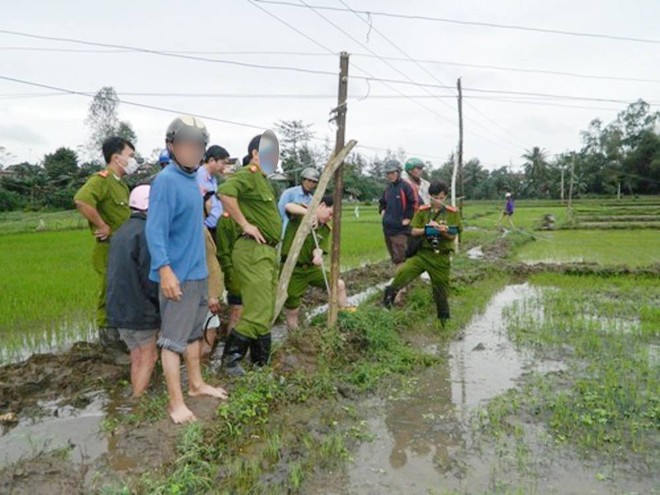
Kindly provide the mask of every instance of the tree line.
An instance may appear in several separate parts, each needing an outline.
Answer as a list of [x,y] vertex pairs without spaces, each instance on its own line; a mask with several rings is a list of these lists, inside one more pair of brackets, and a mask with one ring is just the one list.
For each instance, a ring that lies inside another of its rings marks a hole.
[[[538,146],[524,151],[522,170],[514,170],[509,164],[487,170],[476,157],[463,164],[462,176],[458,178],[459,194],[467,200],[500,198],[503,191],[510,191],[518,198],[543,199],[558,199],[567,195],[568,185],[572,180],[574,197],[589,195],[647,195],[660,193],[660,112],[652,112],[649,104],[641,100],[631,104],[606,125],[601,119],[592,120],[587,129],[581,132],[582,146],[579,150],[566,151],[551,158],[546,150]],[[136,143],[138,137],[129,122],[120,120],[118,114],[119,100],[113,88],[105,87],[97,93],[90,106],[86,123],[90,132],[89,140],[75,151],[64,146],[46,155],[37,163],[13,163],[10,151],[0,146],[0,211],[74,208],[72,196],[89,176],[103,168],[99,146],[108,135],[119,135]],[[274,127],[281,140],[282,167],[285,173],[280,188],[296,182],[301,169],[309,166],[322,167],[333,150],[328,139],[322,145],[313,144],[315,136],[311,125],[298,120],[275,122]],[[404,163],[408,157],[404,149],[386,151],[384,155],[367,156],[358,152],[352,153],[345,162],[345,198],[368,203],[378,198],[386,184],[381,166],[392,157]],[[442,165],[426,161],[428,178],[450,182],[455,158],[451,153]],[[129,179],[136,184],[159,169],[154,162],[159,150],[152,150],[151,159],[146,159],[139,173]]]

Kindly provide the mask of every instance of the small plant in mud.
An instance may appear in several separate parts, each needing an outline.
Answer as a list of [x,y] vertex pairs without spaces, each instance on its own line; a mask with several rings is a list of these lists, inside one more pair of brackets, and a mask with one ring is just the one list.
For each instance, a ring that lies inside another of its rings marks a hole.
[[660,443],[660,364],[653,354],[658,345],[660,313],[657,309],[660,298],[660,287],[655,278],[630,276],[624,277],[572,276],[547,274],[534,277],[533,281],[543,287],[534,298],[508,311],[509,332],[519,345],[532,347],[540,358],[549,356],[566,361],[569,367],[563,372],[529,376],[522,391],[511,392],[489,404],[487,414],[482,417],[482,425],[486,424],[496,432],[506,430],[509,416],[524,410],[546,421],[557,441],[574,443],[587,455],[605,453],[621,460],[636,454],[642,457],[654,453]]

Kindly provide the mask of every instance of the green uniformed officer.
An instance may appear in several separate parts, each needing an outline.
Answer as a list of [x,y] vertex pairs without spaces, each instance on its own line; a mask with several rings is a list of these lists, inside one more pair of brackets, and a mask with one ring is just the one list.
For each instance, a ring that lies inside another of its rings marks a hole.
[[265,366],[270,359],[271,341],[270,327],[273,319],[279,271],[277,247],[281,233],[281,219],[278,212],[275,194],[266,174],[260,165],[259,152],[260,135],[254,137],[249,144],[248,153],[251,157],[250,163],[237,171],[219,187],[219,195],[225,209],[241,228],[241,234],[234,244],[232,262],[243,304],[243,311],[235,329],[229,335],[224,349],[223,362],[229,374],[239,376],[245,373],[240,364],[249,349],[252,362],[258,366]]
[[232,254],[235,242],[240,236],[242,232],[239,226],[230,216],[228,212],[224,212],[217,223],[216,235],[217,257],[222,269],[224,276],[225,287],[227,291],[227,302],[230,307],[230,312],[228,325],[229,333],[234,329],[240,317],[242,310],[242,301],[239,288],[232,261]]
[[134,157],[136,149],[132,143],[121,137],[110,137],[103,142],[102,149],[107,168],[91,176],[75,195],[74,200],[78,211],[88,220],[90,229],[96,240],[92,256],[92,265],[99,278],[99,285],[96,318],[101,344],[121,347],[117,330],[108,328],[105,306],[106,292],[106,277],[110,237],[130,216],[129,201],[129,188],[122,180],[122,176],[133,173],[140,167]]
[[[328,274],[324,272],[322,256],[329,251],[331,236],[331,229],[328,223],[332,217],[333,199],[331,195],[325,195],[318,206],[313,224],[313,231],[306,238],[300,251],[297,262],[288,285],[288,297],[285,304],[287,327],[292,330],[298,327],[299,308],[301,304],[301,300],[309,286],[327,289]],[[282,264],[286,261],[298,229],[307,210],[307,205],[295,203],[289,203],[283,206],[289,218],[285,231],[282,248]],[[338,284],[338,304],[340,308],[346,309],[348,305],[345,283],[339,279]]]
[[437,310],[437,316],[444,326],[450,315],[448,301],[450,254],[453,250],[453,243],[456,237],[462,230],[462,225],[460,215],[457,209],[444,204],[448,191],[447,185],[441,181],[434,181],[428,189],[432,204],[421,207],[414,217],[411,223],[411,233],[414,238],[422,238],[422,242],[416,253],[412,256],[398,269],[391,285],[385,289],[384,303],[386,307],[392,307],[396,293],[424,272],[428,272],[431,280],[433,295]]

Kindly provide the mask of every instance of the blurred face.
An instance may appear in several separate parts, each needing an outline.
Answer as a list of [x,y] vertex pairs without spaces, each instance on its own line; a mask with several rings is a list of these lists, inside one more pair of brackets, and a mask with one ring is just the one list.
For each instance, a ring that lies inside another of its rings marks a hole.
[[199,166],[203,159],[205,151],[205,143],[200,141],[179,139],[169,145],[178,163],[185,168],[192,170],[196,170]]
[[433,195],[431,195],[431,200],[434,207],[437,208],[441,207],[444,203],[445,200],[447,196],[445,192],[441,191],[440,193]]
[[325,206],[325,203],[321,203],[317,209],[317,218],[319,222],[323,224],[328,223],[332,219],[333,211],[332,207]]
[[391,183],[396,182],[399,176],[399,173],[396,171],[392,171],[394,172],[387,172],[386,175],[386,179]]
[[227,165],[227,159],[218,159],[218,160],[211,158],[206,164],[207,169],[211,174],[215,175],[224,173],[225,169]]
[[423,174],[423,167],[415,167],[408,172],[410,176],[418,180],[422,178]]
[[319,182],[308,179],[303,179],[302,181],[302,185],[305,190],[309,192],[313,192],[316,188],[318,183]]

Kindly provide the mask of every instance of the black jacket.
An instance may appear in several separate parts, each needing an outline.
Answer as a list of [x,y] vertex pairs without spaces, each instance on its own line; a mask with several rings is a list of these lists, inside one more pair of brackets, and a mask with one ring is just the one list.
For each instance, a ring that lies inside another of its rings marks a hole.
[[385,235],[389,235],[406,234],[410,232],[410,227],[402,225],[403,220],[407,219],[411,220],[415,211],[417,198],[410,184],[400,178],[396,182],[390,183],[384,192],[379,202],[379,212],[384,212],[382,223]]
[[149,280],[150,258],[145,235],[146,215],[139,213],[133,213],[129,219],[111,236],[107,277],[106,308],[109,326],[137,330],[159,329],[161,324],[159,308],[158,285]]

